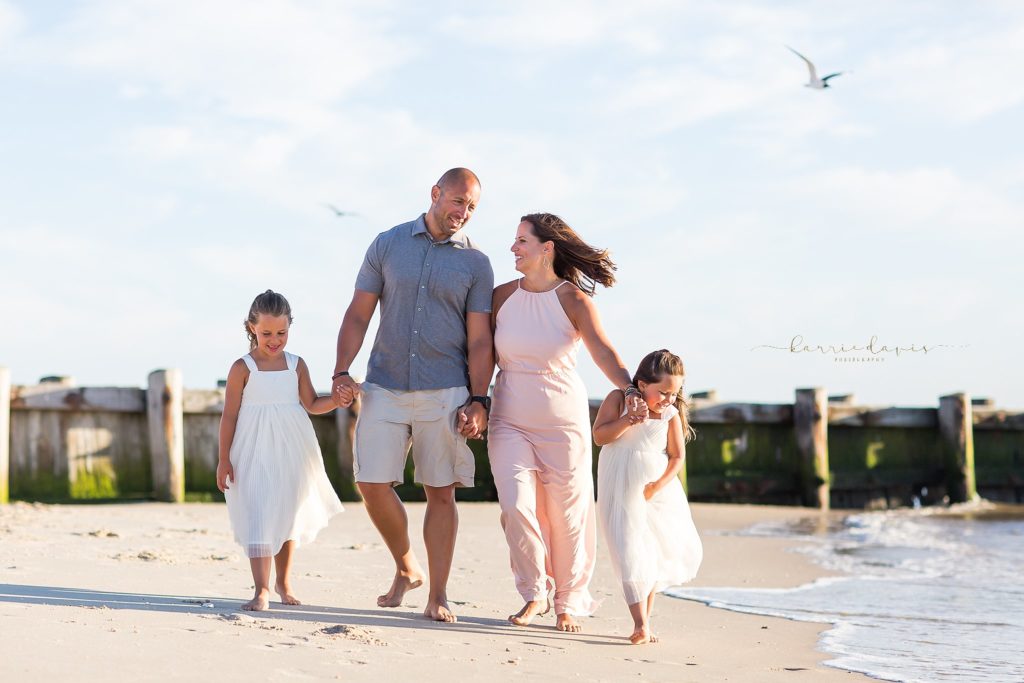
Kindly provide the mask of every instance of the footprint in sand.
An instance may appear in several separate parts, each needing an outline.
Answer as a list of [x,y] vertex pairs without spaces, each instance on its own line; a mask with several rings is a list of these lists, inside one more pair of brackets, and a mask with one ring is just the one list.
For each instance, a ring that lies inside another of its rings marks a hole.
[[232,613],[223,613],[216,615],[201,615],[206,618],[212,618],[231,623],[238,626],[265,630],[284,631],[283,627],[269,623],[246,614]]
[[92,537],[113,538],[118,538],[121,536],[116,532],[105,529],[99,529],[97,530],[89,531],[88,535]]
[[368,629],[355,626],[338,625],[321,628],[313,634],[318,635],[351,640],[368,645],[387,646],[388,643],[375,637],[374,632]]

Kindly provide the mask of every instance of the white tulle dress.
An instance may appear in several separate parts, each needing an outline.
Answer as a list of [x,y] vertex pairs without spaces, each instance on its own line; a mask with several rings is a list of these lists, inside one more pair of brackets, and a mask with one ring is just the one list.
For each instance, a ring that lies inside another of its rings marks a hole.
[[310,419],[300,402],[298,390],[297,356],[286,352],[287,371],[260,371],[249,354],[242,357],[251,372],[244,389],[229,457],[234,471],[234,481],[229,481],[225,497],[235,538],[249,558],[275,556],[286,541],[291,540],[300,545],[312,541],[333,515],[342,511],[342,506],[326,475],[319,445]]
[[647,483],[657,480],[665,471],[667,460],[666,447],[670,420],[679,413],[673,405],[662,411],[660,419],[651,418],[628,429],[619,439],[601,448],[598,467],[598,518],[614,568],[621,581],[627,605],[643,602],[651,592],[687,582],[695,577],[702,560],[702,545],[691,516],[685,493],[679,480],[674,480],[647,501],[642,492]]

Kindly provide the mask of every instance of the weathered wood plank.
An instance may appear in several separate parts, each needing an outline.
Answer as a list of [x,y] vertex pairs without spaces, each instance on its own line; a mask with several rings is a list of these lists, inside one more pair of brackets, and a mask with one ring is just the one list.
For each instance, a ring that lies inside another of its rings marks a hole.
[[223,389],[202,390],[190,389],[185,389],[183,395],[183,412],[186,414],[193,414],[208,413],[219,414],[223,412],[224,401],[225,393]]
[[973,421],[974,429],[991,430],[1024,431],[1024,412],[990,408],[979,408],[972,405]]
[[702,406],[698,403],[691,413],[691,421],[694,425],[715,423],[719,424],[738,423],[782,424],[792,423],[793,417],[793,406],[789,404],[771,404],[737,403],[719,403],[707,406]]
[[910,408],[888,407],[853,406],[830,404],[828,408],[829,425],[860,427],[889,427],[936,428],[938,423],[937,410],[933,408]]
[[18,386],[7,392],[12,410],[56,410],[74,412],[144,412],[146,407],[145,390],[132,387],[70,387],[48,384],[33,386]]

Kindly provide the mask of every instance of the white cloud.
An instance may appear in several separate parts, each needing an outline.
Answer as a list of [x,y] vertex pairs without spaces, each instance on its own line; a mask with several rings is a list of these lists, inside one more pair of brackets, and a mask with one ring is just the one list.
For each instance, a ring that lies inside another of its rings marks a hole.
[[863,68],[858,69],[859,78],[873,84],[874,96],[885,102],[916,111],[922,116],[947,118],[956,123],[973,122],[1017,106],[1024,102],[1024,87],[1017,71],[1020,64],[1024,63],[1024,19],[1011,17],[994,32],[987,24],[983,29],[971,24],[956,29],[952,34],[906,35],[907,44],[881,52],[867,60]]
[[16,7],[4,0],[0,0],[0,47],[10,38],[14,36],[22,30],[24,23],[23,17]]
[[410,56],[406,44],[386,37],[388,6],[371,3],[341,5],[324,1],[299,4],[278,0],[255,3],[233,0],[213,2],[186,0],[129,3],[105,0],[84,6],[76,16],[51,36],[52,47],[75,67],[108,74],[124,82],[129,93],[151,87],[164,97],[187,102],[198,109],[213,106],[238,116],[286,117],[293,101],[324,105],[334,102],[359,85],[377,77]]
[[918,232],[934,237],[961,237],[969,233],[973,238],[1008,236],[1024,224],[1024,206],[991,189],[987,184],[980,184],[963,179],[951,169],[924,167],[903,171],[872,170],[859,167],[839,167],[804,176],[791,183],[787,191],[804,201],[823,200],[832,208],[856,217],[850,222],[860,225],[864,233],[881,233]]

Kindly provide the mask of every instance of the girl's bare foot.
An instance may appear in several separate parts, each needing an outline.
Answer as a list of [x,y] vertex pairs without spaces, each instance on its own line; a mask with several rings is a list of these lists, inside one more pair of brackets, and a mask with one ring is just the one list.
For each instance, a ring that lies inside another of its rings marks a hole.
[[379,607],[400,607],[405,594],[410,590],[417,588],[421,586],[424,578],[421,572],[397,572],[391,586],[388,592],[377,597],[377,603]]
[[635,627],[633,634],[629,638],[630,642],[635,645],[652,642],[656,642],[656,640],[650,632],[648,625],[640,625]]
[[450,609],[445,599],[435,601],[429,601],[424,611],[424,615],[435,621],[453,623],[457,621],[457,617]]
[[286,605],[301,605],[300,601],[291,594],[290,587],[286,584],[279,583],[275,585],[275,589],[281,599],[281,602]]
[[269,590],[265,589],[257,590],[257,591],[253,599],[245,603],[241,607],[241,609],[247,611],[264,611],[268,609],[269,605]]
[[534,600],[527,602],[521,610],[517,613],[508,617],[509,622],[515,625],[524,626],[529,625],[536,616],[542,616],[548,613],[552,607],[550,600]]
[[575,620],[573,616],[567,613],[557,614],[556,625],[556,630],[566,632],[577,633],[582,631],[581,625]]

